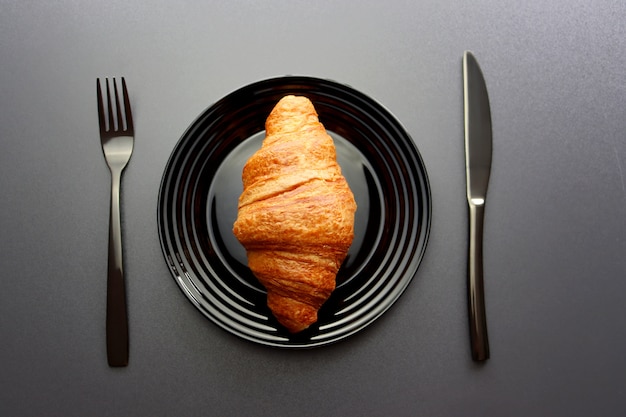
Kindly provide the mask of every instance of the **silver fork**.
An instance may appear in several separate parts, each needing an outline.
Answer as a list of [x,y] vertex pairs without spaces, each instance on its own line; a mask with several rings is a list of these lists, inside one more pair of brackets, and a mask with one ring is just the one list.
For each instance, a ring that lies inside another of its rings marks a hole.
[[115,102],[115,113],[112,103],[108,77],[105,81],[106,85],[106,103],[104,102],[101,87],[100,79],[97,79],[97,90],[98,112],[101,142],[105,159],[111,173],[111,190],[109,236],[106,323],[106,338],[108,365],[114,367],[128,366],[129,351],[127,310],[123,264],[121,227],[120,214],[120,183],[122,173],[132,155],[134,140],[134,131],[130,103],[125,81],[122,76],[121,80],[123,99],[123,106],[121,106],[116,81],[113,77],[113,86]]

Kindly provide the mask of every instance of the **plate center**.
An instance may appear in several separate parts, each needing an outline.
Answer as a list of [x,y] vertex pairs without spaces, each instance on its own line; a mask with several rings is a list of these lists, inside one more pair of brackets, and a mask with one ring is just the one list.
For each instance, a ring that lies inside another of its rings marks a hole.
[[[231,151],[218,168],[212,180],[209,190],[207,209],[207,226],[215,230],[209,230],[207,235],[215,238],[214,246],[219,257],[242,283],[255,289],[263,291],[262,287],[247,269],[247,257],[245,249],[234,236],[232,229],[237,216],[238,199],[243,190],[241,175],[246,161],[260,148],[266,132],[262,131],[245,140]],[[337,277],[337,288],[348,283],[356,275],[370,256],[382,231],[381,208],[379,203],[380,185],[375,181],[366,159],[356,147],[341,136],[329,131],[335,143],[338,162],[355,197],[357,208],[355,216],[355,236],[346,258]],[[375,240],[370,239],[375,234]]]

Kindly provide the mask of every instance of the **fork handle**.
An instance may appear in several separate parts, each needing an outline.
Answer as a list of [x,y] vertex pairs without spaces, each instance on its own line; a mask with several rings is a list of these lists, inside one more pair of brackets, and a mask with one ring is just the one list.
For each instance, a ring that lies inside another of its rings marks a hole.
[[127,309],[124,276],[120,212],[120,186],[121,172],[112,169],[111,176],[111,196],[109,234],[108,263],[107,294],[106,325],[106,336],[108,364],[112,367],[123,367],[128,365],[129,350]]
[[483,276],[483,234],[484,204],[475,204],[470,201],[469,208],[469,243],[468,266],[468,299],[472,360],[481,362],[486,360],[490,357],[486,317]]

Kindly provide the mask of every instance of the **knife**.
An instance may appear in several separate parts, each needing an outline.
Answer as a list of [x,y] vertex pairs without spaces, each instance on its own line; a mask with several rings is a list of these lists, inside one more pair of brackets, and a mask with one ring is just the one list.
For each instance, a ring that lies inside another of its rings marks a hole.
[[482,72],[477,61],[471,52],[465,51],[463,59],[464,115],[465,141],[467,197],[469,212],[468,292],[468,298],[470,337],[472,357],[473,361],[485,361],[490,357],[485,305],[483,275],[483,228],[484,212],[492,158],[492,130],[489,100],[485,82]]

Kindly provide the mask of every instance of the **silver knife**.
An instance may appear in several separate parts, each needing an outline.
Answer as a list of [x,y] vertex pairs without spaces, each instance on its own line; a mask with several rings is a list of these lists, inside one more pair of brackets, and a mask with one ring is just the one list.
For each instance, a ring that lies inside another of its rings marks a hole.
[[486,361],[490,356],[485,306],[483,275],[483,228],[484,212],[492,158],[492,127],[488,94],[482,72],[477,61],[470,51],[465,51],[463,59],[464,115],[466,166],[467,198],[469,209],[469,242],[468,265],[468,298],[471,350],[473,361]]

